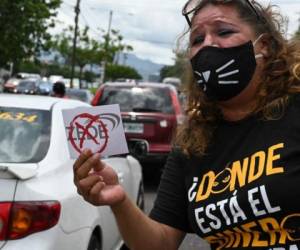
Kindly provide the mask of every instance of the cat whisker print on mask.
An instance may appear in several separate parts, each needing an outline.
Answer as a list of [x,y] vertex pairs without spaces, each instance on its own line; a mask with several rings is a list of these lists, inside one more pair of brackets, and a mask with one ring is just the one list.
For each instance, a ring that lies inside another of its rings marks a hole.
[[[210,71],[203,72],[202,74],[199,72],[197,71],[193,72],[205,80],[205,82],[207,82],[209,78],[210,74]],[[197,80],[197,83],[201,86],[202,86],[204,93],[207,89],[207,88],[205,84],[204,84],[202,79],[198,79],[200,80]]]
[[[235,70],[219,75],[218,78],[224,78],[228,76],[235,75],[233,74],[238,74],[239,72],[238,68],[237,70]],[[240,82],[238,81],[220,81],[217,83],[222,84],[237,84]]]
[[[239,73],[239,70],[237,69],[235,70],[221,74],[222,75],[218,75],[218,78],[225,78],[225,77],[233,75]],[[221,67],[216,70],[217,73],[219,73],[234,63],[236,61],[233,59],[231,60],[227,63]],[[218,81],[219,84],[237,84],[240,82],[238,81],[234,81],[230,80],[232,81]]]
[[207,46],[199,50],[191,59],[191,64],[194,74],[196,80],[200,81],[198,83],[202,89],[201,81],[206,85],[205,95],[211,100],[224,101],[228,100],[236,96],[240,93],[247,87],[251,80],[256,68],[256,61],[253,44],[250,39],[248,42],[237,46],[223,48]]

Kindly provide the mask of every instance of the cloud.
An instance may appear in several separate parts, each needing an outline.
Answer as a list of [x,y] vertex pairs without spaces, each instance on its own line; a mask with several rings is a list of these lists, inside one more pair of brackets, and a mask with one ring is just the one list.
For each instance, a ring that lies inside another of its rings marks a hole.
[[[165,64],[172,64],[174,56],[173,50],[175,49],[178,36],[183,33],[186,23],[184,18],[181,14],[181,10],[186,1],[181,0],[102,0],[86,0],[81,2],[81,13],[79,19],[80,27],[89,26],[92,34],[96,39],[101,39],[100,29],[107,31],[109,22],[109,11],[113,11],[111,27],[120,31],[124,38],[124,41],[133,46],[136,56],[154,61],[155,62]],[[298,29],[298,24],[300,0],[274,0],[270,3],[278,5],[283,14],[289,17],[288,34],[292,34]],[[58,19],[65,24],[59,25],[54,32],[58,32],[65,25],[72,25],[74,22],[74,7],[77,0],[64,0],[59,12]],[[265,4],[271,1],[262,0]]]

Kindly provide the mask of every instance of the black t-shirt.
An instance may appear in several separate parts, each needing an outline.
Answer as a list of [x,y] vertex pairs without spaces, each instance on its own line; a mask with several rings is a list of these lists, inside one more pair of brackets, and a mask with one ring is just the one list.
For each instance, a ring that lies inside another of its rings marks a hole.
[[150,213],[150,217],[160,222],[189,233],[194,232],[210,243],[212,249],[300,249],[300,96],[294,96],[291,100],[282,117],[278,119],[268,121],[252,117],[236,122],[221,121],[205,156],[187,158],[178,148],[172,151],[167,161],[162,177],[154,207]]

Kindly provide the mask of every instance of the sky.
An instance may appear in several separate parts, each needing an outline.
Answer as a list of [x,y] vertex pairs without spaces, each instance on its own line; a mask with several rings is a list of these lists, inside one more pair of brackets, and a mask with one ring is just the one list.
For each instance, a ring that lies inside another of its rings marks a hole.
[[[174,50],[176,47],[176,42],[179,37],[187,27],[185,19],[181,14],[182,7],[187,0],[80,0],[80,4],[79,27],[83,28],[87,25],[90,29],[90,35],[101,41],[101,30],[108,31],[110,11],[112,11],[111,28],[119,31],[123,38],[124,43],[132,46],[134,49],[133,53],[140,58],[150,60],[156,63],[171,65],[174,63]],[[289,19],[287,31],[288,37],[296,31],[299,25],[300,11],[300,0],[259,0],[263,3],[269,3],[277,5],[284,16]],[[74,8],[76,4],[76,0],[64,0],[58,13],[58,25],[53,32],[60,32],[62,28],[74,24]]]

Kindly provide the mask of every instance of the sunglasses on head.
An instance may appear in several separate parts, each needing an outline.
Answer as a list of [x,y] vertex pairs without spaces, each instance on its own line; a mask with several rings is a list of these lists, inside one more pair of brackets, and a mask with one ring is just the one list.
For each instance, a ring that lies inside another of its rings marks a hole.
[[[182,16],[183,14],[186,19],[188,24],[191,28],[192,23],[191,21],[194,14],[196,12],[199,10],[201,2],[201,0],[189,0],[184,6],[182,12]],[[261,18],[258,12],[253,5],[250,0],[238,0],[240,1],[244,1],[258,18],[258,20],[261,19]],[[234,1],[238,1],[236,0],[215,0],[215,2],[224,3],[228,3]]]

